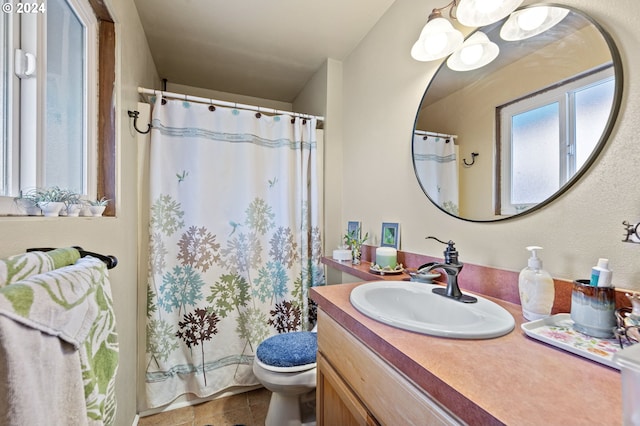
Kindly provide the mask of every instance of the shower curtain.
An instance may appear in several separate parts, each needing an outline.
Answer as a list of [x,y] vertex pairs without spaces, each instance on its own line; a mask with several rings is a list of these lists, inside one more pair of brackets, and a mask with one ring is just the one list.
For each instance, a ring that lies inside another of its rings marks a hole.
[[315,322],[315,314],[308,296],[308,287],[325,284],[319,258],[322,254],[318,159],[315,118],[307,119],[285,115],[270,116],[250,111],[175,100],[163,100],[153,105],[150,156],[150,224],[146,338],[146,393],[148,409],[165,405],[184,394],[206,397],[234,387],[259,384],[251,371],[256,345],[272,334],[307,329]]
[[419,181],[431,200],[444,210],[454,215],[458,215],[459,198],[458,165],[455,145],[452,138],[448,138],[441,136],[425,136],[421,134],[414,134],[413,148],[414,162]]

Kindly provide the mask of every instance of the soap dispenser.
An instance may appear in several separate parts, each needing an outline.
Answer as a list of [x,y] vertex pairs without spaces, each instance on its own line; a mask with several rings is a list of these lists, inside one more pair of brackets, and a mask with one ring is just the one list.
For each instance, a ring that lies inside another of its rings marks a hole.
[[527,319],[531,321],[536,320],[550,316],[554,301],[555,295],[554,283],[550,274],[542,269],[542,260],[538,258],[537,251],[542,249],[542,247],[530,246],[526,248],[531,252],[531,256],[528,261],[528,266],[523,269],[519,275],[519,291],[523,315]]

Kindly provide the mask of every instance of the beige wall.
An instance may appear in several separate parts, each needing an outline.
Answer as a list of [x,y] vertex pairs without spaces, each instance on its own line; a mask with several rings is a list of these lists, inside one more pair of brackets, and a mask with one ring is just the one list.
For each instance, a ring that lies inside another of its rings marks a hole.
[[[621,243],[622,220],[640,221],[640,199],[636,186],[640,179],[640,168],[630,153],[638,152],[636,132],[640,129],[640,83],[631,77],[631,70],[640,66],[640,53],[637,49],[640,12],[632,0],[617,1],[615,9],[607,3],[594,0],[566,0],[565,4],[581,9],[596,20],[612,35],[621,53],[625,78],[621,112],[610,139],[597,162],[578,184],[546,208],[521,218],[499,223],[472,223],[453,218],[443,213],[428,201],[416,181],[411,160],[411,137],[414,118],[424,90],[439,64],[418,62],[411,59],[409,51],[432,8],[441,6],[442,2],[434,0],[396,0],[392,7],[343,64],[344,93],[343,138],[343,162],[339,165],[327,165],[327,169],[341,169],[343,174],[342,228],[350,220],[363,220],[363,230],[374,236],[374,244],[379,242],[381,221],[397,221],[401,223],[402,248],[409,251],[441,257],[444,247],[423,237],[431,235],[456,242],[461,261],[518,271],[526,265],[527,253],[524,246],[536,244],[545,248],[541,254],[545,267],[554,277],[566,279],[586,278],[599,256],[611,258],[615,286],[640,290],[640,245]],[[468,151],[461,151],[461,157],[468,156]],[[329,235],[338,230],[328,229]]]
[[136,413],[136,342],[138,337],[136,330],[137,254],[137,232],[136,135],[130,126],[127,110],[135,109],[138,98],[136,90],[138,85],[159,87],[159,81],[134,4],[129,0],[106,1],[116,21],[117,47],[117,103],[116,107],[117,121],[117,179],[118,217],[111,218],[0,218],[0,258],[21,252],[30,247],[56,247],[79,245],[88,250],[115,255],[120,263],[110,273],[120,345],[120,361],[116,386],[118,408],[116,425],[131,425]]
[[[640,199],[636,186],[640,179],[640,168],[631,153],[638,152],[635,132],[640,128],[640,82],[630,78],[630,70],[640,67],[639,37],[640,14],[634,0],[620,0],[615,7],[595,0],[566,0],[565,4],[582,9],[596,19],[612,34],[621,52],[626,79],[621,112],[611,138],[600,159],[573,189],[542,211],[512,221],[490,224],[477,224],[454,219],[441,212],[427,200],[416,181],[411,160],[411,138],[414,118],[423,92],[438,65],[413,61],[408,53],[431,9],[443,5],[437,0],[398,0],[345,62],[328,60],[319,82],[310,82],[307,90],[323,99],[327,111],[321,111],[303,92],[295,108],[314,105],[311,113],[325,115],[325,194],[326,252],[330,252],[345,230],[347,220],[362,220],[364,230],[372,236],[371,244],[379,244],[381,221],[401,222],[402,249],[440,257],[444,248],[423,238],[431,234],[456,241],[461,261],[519,271],[526,263],[526,245],[536,244],[546,247],[542,254],[545,267],[555,278],[585,278],[598,257],[609,257],[614,271],[614,282],[617,286],[640,290],[640,245],[621,243],[622,220],[640,221]],[[109,4],[117,21],[118,59],[117,103],[118,145],[118,216],[114,218],[0,218],[0,256],[11,255],[30,247],[80,245],[88,249],[117,256],[120,264],[110,272],[120,339],[120,365],[117,383],[118,425],[130,425],[136,413],[136,320],[138,225],[138,171],[136,134],[127,116],[127,110],[135,109],[138,99],[136,87],[161,88],[133,2],[129,0],[110,0]]]

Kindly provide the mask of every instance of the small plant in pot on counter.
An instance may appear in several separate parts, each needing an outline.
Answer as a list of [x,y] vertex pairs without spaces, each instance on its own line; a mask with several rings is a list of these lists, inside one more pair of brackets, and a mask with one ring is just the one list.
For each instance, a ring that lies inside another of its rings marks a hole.
[[361,247],[363,243],[367,241],[368,237],[368,233],[361,239],[359,235],[359,230],[354,230],[347,233],[344,237],[345,243],[350,247],[352,254],[352,264],[357,265],[361,263]]

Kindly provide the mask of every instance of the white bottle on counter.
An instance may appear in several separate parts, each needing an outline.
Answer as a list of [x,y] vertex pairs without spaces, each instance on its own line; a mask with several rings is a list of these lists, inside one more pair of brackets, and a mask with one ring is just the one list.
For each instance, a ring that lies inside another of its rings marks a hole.
[[537,255],[537,250],[541,250],[543,247],[530,246],[526,248],[531,252],[531,256],[528,261],[528,266],[522,270],[519,276],[519,291],[523,315],[527,319],[531,321],[536,320],[550,316],[554,301],[555,295],[554,283],[550,274],[542,269],[542,261]]
[[612,274],[611,270],[609,270],[609,260],[601,257],[598,261],[597,265],[592,268],[591,280],[590,281],[591,286],[604,287],[610,287],[612,286],[611,282]]

